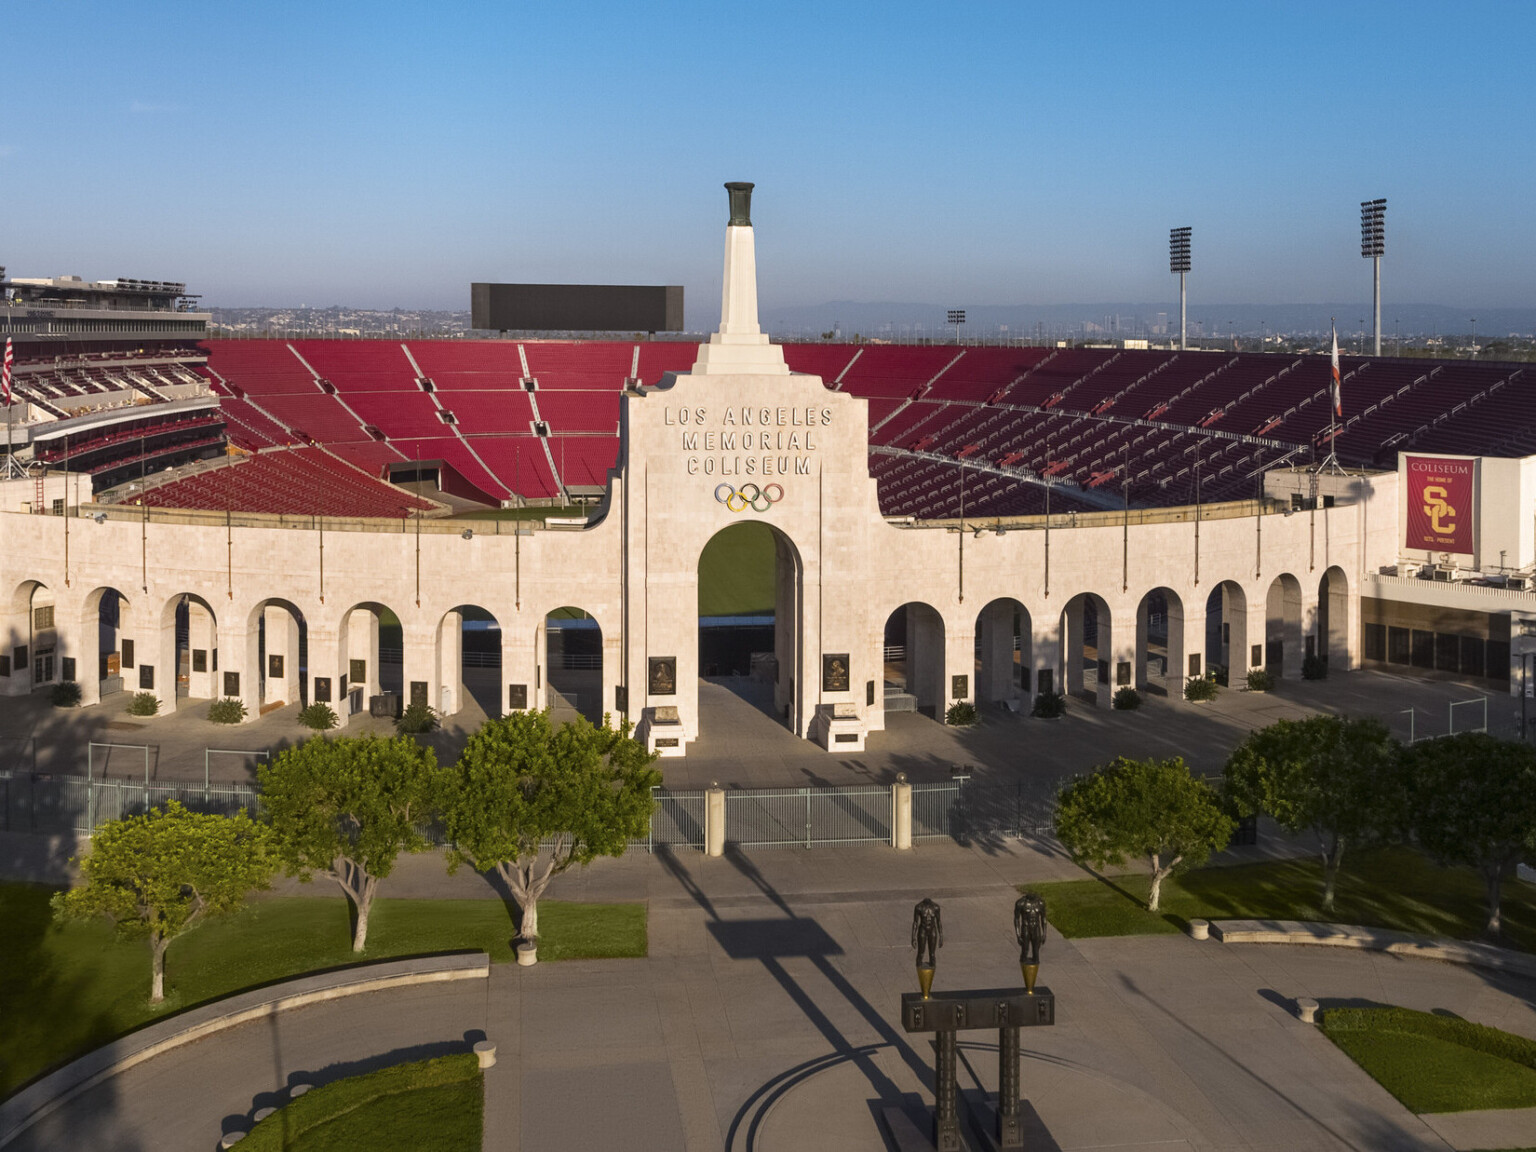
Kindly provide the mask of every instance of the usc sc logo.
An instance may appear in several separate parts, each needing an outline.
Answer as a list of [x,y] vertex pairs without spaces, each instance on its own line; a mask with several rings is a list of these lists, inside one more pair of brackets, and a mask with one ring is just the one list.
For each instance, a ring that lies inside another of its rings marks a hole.
[[1432,531],[1441,535],[1452,535],[1455,531],[1455,521],[1456,509],[1446,500],[1447,490],[1441,485],[1428,485],[1423,490],[1423,511],[1430,521]]

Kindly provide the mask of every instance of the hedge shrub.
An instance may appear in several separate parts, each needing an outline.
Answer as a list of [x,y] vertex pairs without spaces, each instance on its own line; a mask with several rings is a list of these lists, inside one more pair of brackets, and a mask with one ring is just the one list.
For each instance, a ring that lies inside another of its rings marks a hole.
[[298,719],[300,724],[317,731],[322,731],[336,728],[338,724],[338,719],[336,714],[330,706],[324,703],[318,702],[309,705],[300,712]]
[[976,707],[971,702],[962,700],[954,702],[947,710],[945,720],[947,725],[959,727],[967,727],[978,723],[979,716]]
[[76,707],[80,705],[82,697],[82,691],[79,684],[74,681],[63,681],[54,685],[50,693],[50,699],[53,706],[64,708]]
[[1064,695],[1057,693],[1046,693],[1037,696],[1032,712],[1033,716],[1040,718],[1058,718],[1066,712],[1066,699]]
[[208,719],[212,722],[222,724],[238,724],[246,718],[247,712],[246,705],[240,699],[231,697],[217,700],[211,703],[208,710]]
[[417,734],[430,732],[438,728],[438,718],[436,713],[430,706],[423,703],[414,703],[405,708],[396,723],[397,732],[401,734]]
[[158,714],[160,703],[158,698],[150,692],[140,692],[133,695],[128,704],[127,711],[130,715],[141,716],[152,716]]
[[1184,690],[1185,699],[1189,701],[1206,701],[1213,700],[1218,692],[1217,682],[1211,678],[1192,678],[1187,681]]
[[1272,675],[1268,670],[1260,668],[1254,668],[1247,673],[1246,681],[1248,690],[1258,692],[1268,692],[1274,688],[1274,680]]
[[1136,710],[1142,705],[1142,699],[1138,691],[1132,687],[1126,686],[1117,690],[1112,700],[1113,708],[1117,710]]
[[1304,680],[1319,680],[1327,678],[1328,672],[1328,663],[1325,657],[1316,654],[1305,657],[1302,671]]

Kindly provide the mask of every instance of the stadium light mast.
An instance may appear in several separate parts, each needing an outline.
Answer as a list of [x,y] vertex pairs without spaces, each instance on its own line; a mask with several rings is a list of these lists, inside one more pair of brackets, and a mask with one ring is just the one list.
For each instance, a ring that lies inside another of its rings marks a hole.
[[1381,357],[1381,261],[1384,251],[1386,198],[1361,202],[1361,256],[1373,261],[1373,356]]
[[947,323],[954,326],[955,330],[955,342],[957,346],[960,342],[960,327],[966,323],[966,311],[963,309],[951,309],[947,311]]
[[1170,230],[1170,272],[1178,274],[1180,279],[1180,350],[1187,350],[1187,300],[1186,277],[1191,269],[1191,227],[1177,227]]

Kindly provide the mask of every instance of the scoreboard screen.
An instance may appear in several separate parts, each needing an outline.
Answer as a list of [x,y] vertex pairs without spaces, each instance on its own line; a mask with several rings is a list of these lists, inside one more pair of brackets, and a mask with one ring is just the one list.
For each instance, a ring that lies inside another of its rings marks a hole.
[[683,330],[683,286],[472,283],[472,327],[477,330],[504,331],[598,331],[679,332]]

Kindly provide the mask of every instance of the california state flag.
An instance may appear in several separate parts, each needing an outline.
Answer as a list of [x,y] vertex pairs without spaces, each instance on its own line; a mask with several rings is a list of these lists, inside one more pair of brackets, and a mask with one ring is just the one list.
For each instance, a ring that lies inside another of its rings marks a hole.
[[1342,399],[1339,352],[1337,342],[1336,327],[1331,326],[1332,330],[1331,373],[1331,394],[1335,416],[1342,418]]

